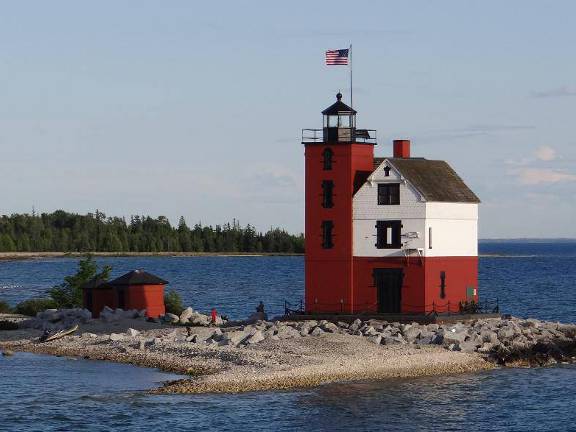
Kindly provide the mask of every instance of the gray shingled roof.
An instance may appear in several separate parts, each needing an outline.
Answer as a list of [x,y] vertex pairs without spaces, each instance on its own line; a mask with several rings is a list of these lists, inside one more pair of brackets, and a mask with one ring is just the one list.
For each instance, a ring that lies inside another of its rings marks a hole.
[[381,165],[384,160],[388,159],[391,165],[397,169],[423,196],[427,201],[438,202],[448,202],[479,203],[480,200],[451,167],[446,161],[430,160],[422,158],[374,158],[374,169]]

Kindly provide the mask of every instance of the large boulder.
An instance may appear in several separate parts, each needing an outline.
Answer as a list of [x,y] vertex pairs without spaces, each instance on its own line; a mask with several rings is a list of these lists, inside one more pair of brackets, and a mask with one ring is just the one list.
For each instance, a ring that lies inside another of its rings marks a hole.
[[196,312],[195,312],[189,317],[189,322],[194,325],[201,326],[206,326],[210,325],[211,319],[211,318],[206,315]]
[[220,341],[220,345],[238,346],[250,333],[242,329],[237,331],[232,331],[225,333]]
[[250,345],[258,343],[264,340],[265,338],[263,333],[261,330],[257,330],[253,332],[244,340],[245,345]]
[[498,336],[495,331],[489,330],[481,330],[480,335],[482,342],[487,343],[485,342],[491,343],[493,344],[498,342]]
[[362,321],[359,319],[357,319],[353,321],[353,322],[349,327],[349,329],[353,332],[359,330],[362,325]]
[[174,324],[176,324],[178,323],[180,319],[179,316],[171,313],[166,313],[164,316],[164,321]]
[[311,336],[320,336],[326,333],[322,330],[321,326],[316,326],[310,333]]
[[187,307],[187,308],[183,310],[179,317],[179,321],[181,324],[185,324],[189,322],[189,320],[192,316],[194,314],[194,310],[190,307]]
[[328,323],[324,323],[321,327],[325,332],[332,333],[336,333],[339,331],[339,327],[333,323],[331,322],[326,322]]
[[292,327],[288,326],[279,326],[277,332],[277,336],[281,339],[287,339],[301,337],[300,332]]
[[468,335],[464,328],[453,328],[448,331],[444,331],[443,340],[444,345],[459,344],[465,341]]
[[417,338],[419,338],[422,332],[419,326],[412,326],[405,328],[403,331],[403,335],[407,342],[411,343],[415,342]]
[[377,335],[368,336],[367,339],[368,341],[377,345],[380,345],[382,340],[382,336],[379,334],[375,334]]
[[501,340],[508,340],[514,337],[516,333],[514,329],[510,326],[506,326],[498,330],[497,337]]

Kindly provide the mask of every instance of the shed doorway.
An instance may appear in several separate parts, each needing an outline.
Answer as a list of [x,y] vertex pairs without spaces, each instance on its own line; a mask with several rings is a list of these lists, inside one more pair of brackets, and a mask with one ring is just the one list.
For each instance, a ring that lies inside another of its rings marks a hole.
[[401,292],[403,280],[403,273],[402,269],[374,269],[374,282],[377,290],[378,310],[379,313],[401,313]]

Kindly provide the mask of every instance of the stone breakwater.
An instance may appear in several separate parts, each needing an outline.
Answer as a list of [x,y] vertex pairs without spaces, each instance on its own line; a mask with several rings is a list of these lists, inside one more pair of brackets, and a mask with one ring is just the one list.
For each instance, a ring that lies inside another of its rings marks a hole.
[[313,320],[297,322],[273,322],[261,321],[254,324],[223,330],[215,329],[210,337],[202,342],[197,335],[189,336],[186,340],[201,343],[239,347],[243,347],[263,342],[267,340],[279,340],[331,334],[344,334],[364,337],[368,341],[376,345],[417,345],[438,345],[450,351],[461,351],[467,353],[479,353],[489,360],[502,365],[513,362],[524,362],[534,365],[543,365],[561,361],[573,360],[576,353],[576,325],[541,321],[533,319],[508,318],[510,319],[480,319],[449,324],[424,324],[411,323],[405,324],[374,320],[363,321],[358,318],[350,324],[343,322],[334,323],[325,320],[317,321]]
[[[36,317],[24,320],[20,319],[20,328],[30,328],[53,331],[66,329],[76,324],[85,324],[92,321],[92,314],[89,310],[80,308],[73,308],[69,309],[49,309],[37,313]],[[212,324],[211,316],[193,310],[190,306],[179,315],[168,313],[163,316],[161,320],[163,323],[199,326],[208,326]],[[100,314],[99,319],[101,322],[112,323],[122,321],[128,319],[145,319],[146,315],[146,310],[132,310],[112,309],[106,306]],[[215,323],[217,326],[225,324],[226,320],[217,315]]]
[[21,320],[21,329],[13,331],[0,331],[0,350],[27,351],[129,363],[187,374],[192,377],[165,385],[159,392],[235,392],[312,386],[327,382],[470,372],[506,365],[544,365],[559,361],[573,360],[576,343],[576,326],[535,320],[509,319],[483,319],[447,324],[412,324],[358,319],[351,323],[308,320],[304,321],[261,321],[220,326],[186,325],[164,322],[150,322],[140,316],[130,317],[126,316],[81,322],[77,334],[53,342],[38,343],[42,325],[29,326]]

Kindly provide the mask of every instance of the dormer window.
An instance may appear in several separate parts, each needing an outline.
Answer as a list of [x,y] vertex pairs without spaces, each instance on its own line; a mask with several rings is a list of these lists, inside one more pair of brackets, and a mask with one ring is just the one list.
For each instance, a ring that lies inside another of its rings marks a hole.
[[323,169],[326,170],[332,170],[333,156],[333,151],[329,148],[325,148],[323,152]]
[[400,185],[396,183],[382,183],[378,185],[378,205],[400,205],[400,191],[399,189]]
[[386,177],[389,177],[390,172],[391,168],[389,166],[385,166],[384,168],[384,172]]

